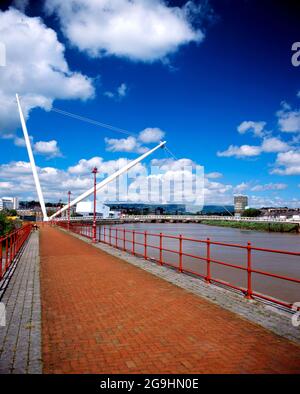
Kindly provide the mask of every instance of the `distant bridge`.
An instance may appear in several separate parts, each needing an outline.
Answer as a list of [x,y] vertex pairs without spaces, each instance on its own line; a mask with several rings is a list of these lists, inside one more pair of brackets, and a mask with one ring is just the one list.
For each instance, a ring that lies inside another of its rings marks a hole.
[[[300,220],[295,220],[283,218],[265,217],[242,217],[228,216],[206,215],[124,215],[117,219],[109,218],[104,220],[101,216],[96,217],[97,222],[118,223],[200,223],[204,220],[211,220],[228,221],[243,222],[286,223],[291,223],[300,225]],[[70,220],[73,221],[80,221],[89,222],[93,220],[92,215],[87,217],[71,217]],[[66,218],[60,218],[56,220],[65,221],[68,219]]]

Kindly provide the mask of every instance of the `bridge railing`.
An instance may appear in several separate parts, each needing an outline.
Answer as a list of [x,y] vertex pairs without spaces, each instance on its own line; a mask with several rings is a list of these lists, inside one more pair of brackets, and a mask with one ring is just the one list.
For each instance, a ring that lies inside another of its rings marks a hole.
[[[203,220],[214,220],[221,221],[242,222],[246,222],[289,223],[300,223],[299,219],[287,218],[273,217],[269,216],[257,217],[244,217],[228,216],[206,215],[159,215],[150,214],[148,215],[123,215],[117,218],[114,217],[104,218],[101,216],[96,216],[96,221],[100,221],[107,220],[113,222],[123,222],[156,221],[180,221],[184,222],[188,221],[193,222],[200,222]],[[70,220],[72,222],[91,222],[94,218],[91,216],[83,216],[81,217],[71,217]],[[64,222],[68,221],[68,217],[56,218],[55,222],[63,221]]]
[[[204,279],[206,283],[218,284],[242,293],[248,299],[258,298],[291,309],[296,299],[292,302],[288,302],[257,290],[254,285],[258,276],[272,280],[268,288],[280,287],[273,280],[284,281],[297,287],[298,295],[300,288],[300,279],[285,275],[260,269],[258,264],[253,263],[254,258],[259,254],[264,254],[260,260],[264,262],[268,255],[272,257],[271,262],[275,261],[275,256],[292,257],[299,268],[300,260],[300,252],[296,252],[256,247],[249,242],[245,245],[213,241],[209,238],[205,239],[197,239],[186,237],[182,235],[173,235],[141,231],[113,226],[102,226],[97,227],[97,240],[111,246],[148,260],[154,261],[163,266],[171,267],[181,273],[191,274]],[[92,240],[92,226],[85,223],[70,223],[69,230]],[[214,267],[223,267],[227,273],[221,275]],[[67,229],[69,224],[61,222],[56,224]],[[226,261],[221,257],[230,255],[231,261]],[[235,255],[227,250],[234,250],[239,251],[239,255]],[[281,267],[285,267],[284,261],[281,261]],[[222,275],[228,280],[221,279]],[[195,250],[199,251],[199,254],[195,254]],[[219,248],[219,253],[214,252]]]
[[30,234],[32,229],[32,224],[26,224],[18,229],[11,232],[0,238],[0,280],[2,279],[14,260],[18,254],[25,241],[26,241]]

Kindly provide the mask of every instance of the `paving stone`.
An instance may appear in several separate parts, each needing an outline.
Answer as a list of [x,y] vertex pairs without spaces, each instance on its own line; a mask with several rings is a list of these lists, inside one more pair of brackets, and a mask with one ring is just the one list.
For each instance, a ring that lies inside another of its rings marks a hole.
[[42,373],[41,360],[41,340],[40,325],[41,319],[40,296],[39,269],[39,236],[37,232],[32,233],[27,243],[17,264],[14,272],[1,300],[6,305],[7,319],[7,324],[5,329],[0,328],[0,373]]
[[[115,371],[119,373],[255,373],[263,372],[274,373],[300,373],[300,349],[299,345],[256,324],[212,302],[209,297],[218,301],[227,298],[227,309],[241,309],[246,316],[257,303],[248,303],[241,297],[221,289],[219,293],[209,293],[214,287],[199,285],[201,281],[139,259],[127,263],[125,254],[113,256],[56,228],[45,226],[41,231],[41,283],[43,330],[42,352],[44,373],[109,373]],[[263,320],[264,310],[255,315]],[[268,310],[266,316],[273,314]]]

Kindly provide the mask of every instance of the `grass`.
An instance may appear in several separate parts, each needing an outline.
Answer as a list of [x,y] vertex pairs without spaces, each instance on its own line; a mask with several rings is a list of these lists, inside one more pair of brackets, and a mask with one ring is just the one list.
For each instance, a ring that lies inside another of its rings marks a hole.
[[202,224],[219,226],[243,229],[254,230],[258,231],[281,232],[299,232],[299,225],[291,223],[283,223],[253,222],[236,221],[214,220],[202,220],[201,222]]

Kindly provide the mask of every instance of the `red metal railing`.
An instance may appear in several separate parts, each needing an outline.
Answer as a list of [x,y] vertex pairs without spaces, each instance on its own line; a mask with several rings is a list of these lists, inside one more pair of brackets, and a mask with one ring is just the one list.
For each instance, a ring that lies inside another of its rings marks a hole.
[[[162,265],[169,266],[176,269],[180,272],[191,274],[202,278],[208,283],[216,283],[240,291],[249,299],[256,297],[263,299],[288,308],[291,308],[293,304],[259,292],[254,290],[252,285],[253,275],[259,275],[274,279],[278,279],[299,285],[300,279],[265,271],[257,268],[253,268],[252,263],[253,252],[260,252],[288,256],[300,257],[300,252],[295,252],[255,247],[249,242],[245,245],[233,244],[212,241],[208,238],[205,240],[194,239],[189,237],[169,235],[161,233],[157,234],[112,226],[111,227],[101,226],[97,234],[98,241],[128,252],[133,255],[142,257],[147,260],[153,260]],[[246,261],[244,266],[220,260],[221,259],[212,258],[211,247],[217,247],[238,249],[245,252]],[[246,288],[223,280],[218,277],[212,275],[212,266],[218,265],[246,273]],[[92,226],[84,223],[70,223],[70,230],[78,234],[86,237],[92,240]],[[199,245],[203,245],[205,251],[204,255],[195,255],[184,250],[183,243],[191,243]],[[187,258],[204,263],[204,272],[198,272],[185,266],[183,258]],[[165,246],[166,240],[178,241],[178,249],[171,249]],[[164,257],[165,252],[179,257],[176,262],[167,261]],[[149,256],[149,249],[158,251],[155,257]],[[61,227],[67,228],[67,223],[63,222],[56,222]],[[157,240],[156,244],[149,243],[149,238]]]
[[2,279],[6,272],[9,268],[17,255],[19,251],[30,234],[32,229],[32,224],[26,224],[20,228],[0,238],[0,280]]

